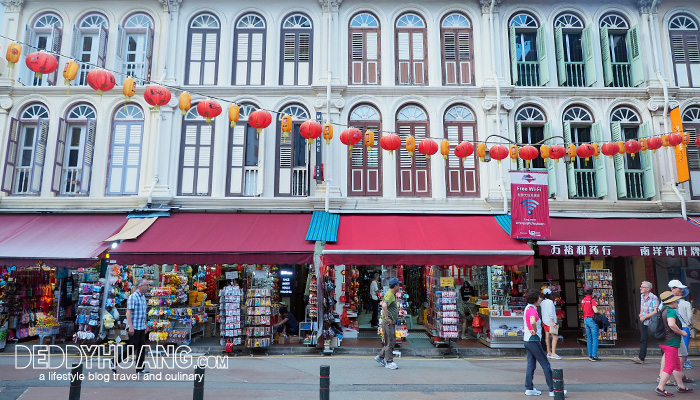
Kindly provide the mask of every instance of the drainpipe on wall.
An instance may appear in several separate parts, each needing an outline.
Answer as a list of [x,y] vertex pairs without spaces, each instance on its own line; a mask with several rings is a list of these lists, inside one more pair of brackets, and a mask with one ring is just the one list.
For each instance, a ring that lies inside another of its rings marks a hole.
[[[495,45],[492,49],[491,53],[493,72],[493,78],[495,82],[496,90],[496,134],[501,135],[500,120],[500,104],[501,100],[500,83],[496,68],[496,64]],[[499,187],[502,194],[503,202],[503,213],[508,214],[508,201],[505,189],[504,179],[502,167],[498,164],[499,178]],[[499,36],[494,33],[493,16],[493,11],[495,4],[495,0],[491,0],[489,12],[489,27],[492,38],[496,38]]]
[[[332,61],[331,53],[332,45],[331,47],[332,33],[332,15],[331,2],[328,0],[328,36],[327,61],[328,65],[327,76],[327,103],[326,101],[327,114],[326,123],[330,123],[330,104],[332,85],[331,87],[332,69],[331,63]],[[330,184],[332,181],[330,173],[329,167],[331,163],[329,162],[330,154],[329,148],[326,152],[326,157],[323,174],[325,179],[325,212],[329,212],[329,200]]]
[[[668,121],[668,107],[669,103],[668,86],[660,71],[660,66],[659,56],[653,57],[654,61],[654,66],[656,75],[662,86],[664,98],[663,120],[664,128],[664,133],[669,132]],[[674,169],[672,163],[670,153],[670,148],[666,148],[666,154],[669,159],[668,167],[670,176],[669,184],[674,192],[680,200],[681,210],[683,218],[687,219],[686,201],[679,191],[675,182],[674,176]],[[656,32],[656,14],[653,10],[657,7],[658,0],[654,0],[649,11],[647,19],[654,51],[658,50]]]
[[[154,169],[154,178],[148,195],[147,206],[150,208],[152,204],[152,196],[155,186],[159,181],[159,165],[160,143],[160,139],[162,132],[162,108],[159,108],[158,117],[158,130],[156,138],[155,168]],[[164,73],[158,83],[160,85],[166,76],[166,73]]]

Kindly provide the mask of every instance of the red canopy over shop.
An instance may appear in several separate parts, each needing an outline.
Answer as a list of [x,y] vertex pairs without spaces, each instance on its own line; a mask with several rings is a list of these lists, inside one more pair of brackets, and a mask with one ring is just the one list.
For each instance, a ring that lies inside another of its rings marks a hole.
[[305,264],[312,263],[315,243],[304,240],[311,220],[311,214],[242,214],[220,213],[181,213],[174,214],[168,218],[160,218],[144,233],[135,240],[122,242],[117,248],[110,252],[111,259],[123,264],[217,264],[221,263],[278,264]]
[[652,219],[614,218],[551,218],[551,240],[539,242],[539,255],[564,257],[599,256],[648,257],[700,257],[700,228],[681,218]]
[[47,265],[57,267],[70,267],[74,268],[91,266],[99,261],[99,256],[109,247],[109,243],[103,242],[104,239],[119,231],[126,222],[126,215],[80,214],[52,214],[48,215],[34,214],[2,214],[0,218],[0,265],[13,266],[33,266],[39,261],[43,261]]
[[525,242],[512,239],[498,224],[493,216],[417,215],[343,215],[340,219],[338,240],[335,244],[327,243],[323,254],[325,264],[396,265],[533,265],[534,253]]

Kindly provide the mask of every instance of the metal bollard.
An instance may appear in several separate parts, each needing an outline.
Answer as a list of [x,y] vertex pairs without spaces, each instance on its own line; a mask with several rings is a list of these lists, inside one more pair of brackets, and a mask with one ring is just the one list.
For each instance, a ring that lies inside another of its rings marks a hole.
[[552,374],[554,390],[554,396],[555,400],[565,400],[564,390],[563,369],[552,369]]
[[79,400],[81,396],[81,389],[83,373],[83,363],[73,363],[71,370],[71,376],[69,396],[69,400]]
[[329,396],[330,374],[330,365],[320,365],[320,400],[329,400]]
[[195,369],[195,374],[193,394],[193,400],[204,400],[204,376],[205,370],[203,367],[197,366]]

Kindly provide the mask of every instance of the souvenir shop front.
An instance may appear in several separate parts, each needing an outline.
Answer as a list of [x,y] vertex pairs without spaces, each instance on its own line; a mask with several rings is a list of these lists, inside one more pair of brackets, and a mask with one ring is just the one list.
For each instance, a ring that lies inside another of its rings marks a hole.
[[611,323],[611,328],[602,334],[602,345],[614,345],[618,338],[618,331],[639,329],[636,317],[639,309],[639,284],[645,280],[653,283],[653,293],[663,292],[669,279],[686,279],[681,268],[700,255],[700,227],[680,218],[649,218],[645,219],[625,218],[562,218],[554,217],[550,219],[552,239],[538,242],[533,278],[536,286],[548,286],[552,289],[561,326],[564,331],[575,332],[581,339],[585,336],[579,304],[583,296],[583,287],[588,284],[594,288],[594,296]]
[[105,299],[104,292],[105,278],[100,273],[100,264],[110,244],[102,240],[119,231],[126,222],[125,215],[13,214],[2,214],[0,218],[0,349],[4,348],[7,340],[52,339],[60,338],[85,342],[99,341],[103,327],[102,310]]
[[162,343],[190,343],[201,337],[214,337],[228,352],[245,348],[266,348],[274,343],[276,337],[281,344],[293,339],[293,335],[278,337],[273,326],[280,318],[279,312],[281,307],[287,308],[299,323],[298,339],[308,345],[317,344],[313,333],[318,325],[318,305],[316,272],[313,261],[315,242],[305,240],[311,221],[311,214],[265,214],[179,213],[160,219],[136,240],[122,242],[111,253],[110,263],[133,272],[134,281],[143,278],[150,280],[148,322],[153,331],[148,339]]
[[[468,328],[473,335],[492,347],[522,346],[522,319],[522,302],[528,286],[527,266],[532,265],[534,253],[526,243],[510,238],[493,216],[411,215],[342,215],[337,242],[326,244],[323,254],[323,264],[345,272],[344,277],[336,286],[336,313],[353,315],[347,311],[365,308],[355,304],[363,301],[367,278],[374,272],[381,272],[380,288],[384,294],[388,288],[389,279],[397,277],[401,287],[399,305],[401,309],[397,340],[405,339],[420,322],[434,344],[449,343],[461,337],[461,325],[467,317],[472,324],[475,319],[477,326]],[[351,317],[342,324],[351,327],[357,325]],[[358,275],[363,283],[358,291],[354,280]],[[367,226],[372,226],[371,236],[367,230]]]

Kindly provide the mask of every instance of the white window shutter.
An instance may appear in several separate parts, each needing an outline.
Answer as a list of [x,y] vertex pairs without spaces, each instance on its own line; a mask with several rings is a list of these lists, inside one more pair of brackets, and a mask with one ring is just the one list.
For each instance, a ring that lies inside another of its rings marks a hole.
[[[53,52],[60,66],[61,63],[61,59],[58,55],[61,50],[62,34],[62,30],[57,24],[53,24],[52,29],[50,51]],[[55,86],[57,82],[57,78],[60,68],[57,68],[55,72],[47,76],[47,80],[50,85]]]
[[565,59],[564,56],[563,31],[560,25],[555,28],[556,59],[557,62],[558,80],[559,85],[564,85],[567,79]]
[[17,163],[19,147],[19,124],[17,119],[11,117],[8,138],[8,143],[6,149],[5,160],[2,179],[2,184],[1,191],[7,194],[11,194],[13,190],[15,169]]
[[25,60],[27,56],[38,50],[34,46],[36,42],[36,33],[34,29],[28,25],[25,25],[25,30],[23,38],[22,55],[19,62],[19,71],[17,81],[27,86],[31,85],[33,82],[34,73],[26,66]]
[[86,137],[84,147],[82,165],[80,179],[80,192],[83,194],[89,194],[92,169],[94,160],[94,150],[96,134],[96,121],[93,119],[88,119],[86,127]]
[[59,129],[56,149],[52,183],[52,192],[56,194],[60,194],[63,175],[63,168],[67,130],[67,122],[63,119],[59,119]]
[[108,30],[106,26],[101,26],[99,34],[99,45],[97,65],[100,67],[104,68],[106,63],[107,48],[108,42]]
[[47,144],[49,125],[47,120],[41,118],[38,120],[34,148],[34,156],[32,162],[32,171],[30,189],[31,193],[39,194],[41,191],[41,187]]
[[511,76],[513,85],[516,85],[519,79],[518,72],[517,44],[517,35],[514,25],[509,28],[510,55],[511,69]]

